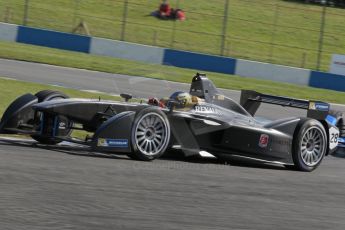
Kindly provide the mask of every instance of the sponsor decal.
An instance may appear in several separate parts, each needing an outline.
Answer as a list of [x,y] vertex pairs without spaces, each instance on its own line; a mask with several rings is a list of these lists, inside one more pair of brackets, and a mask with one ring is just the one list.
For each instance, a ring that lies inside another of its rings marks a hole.
[[291,142],[287,140],[278,139],[276,140],[272,140],[271,142],[275,144],[283,145],[288,146],[292,144]]
[[218,95],[217,98],[219,100],[225,100],[225,99],[224,95]]
[[128,148],[129,143],[128,139],[109,139],[99,138],[98,141],[97,146],[102,147],[107,147],[124,148]]
[[317,103],[315,104],[316,110],[323,111],[328,111],[329,109],[329,105],[320,103]]
[[213,99],[220,100],[222,101],[225,100],[225,96],[223,95],[217,95],[213,96]]
[[334,117],[330,115],[329,114],[326,118],[326,121],[331,124],[335,126],[337,122],[337,119]]
[[259,141],[259,146],[262,148],[266,148],[268,146],[269,140],[269,136],[266,134],[261,134]]
[[310,110],[316,110],[315,102],[310,102],[309,107]]
[[197,113],[212,114],[220,114],[220,112],[216,109],[212,107],[200,105],[196,105],[194,108],[194,109]]

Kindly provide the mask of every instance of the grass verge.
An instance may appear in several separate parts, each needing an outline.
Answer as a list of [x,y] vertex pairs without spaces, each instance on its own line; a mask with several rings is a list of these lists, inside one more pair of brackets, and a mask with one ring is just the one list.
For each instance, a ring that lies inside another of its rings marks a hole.
[[[138,62],[80,53],[22,44],[9,42],[0,42],[0,58],[12,59],[51,64],[54,65],[71,67],[98,71],[131,75],[142,76],[152,78],[168,80],[172,81],[189,83],[192,76],[198,71],[196,70],[179,68],[175,67],[159,65],[155,65]],[[213,80],[217,87],[239,90],[246,89],[255,90],[264,93],[300,98],[319,100],[336,103],[345,103],[345,93],[334,91],[307,87],[256,79],[216,73],[206,72],[211,80]],[[1,83],[0,86],[1,91],[5,90],[6,86]],[[25,82],[25,85],[31,85]]]

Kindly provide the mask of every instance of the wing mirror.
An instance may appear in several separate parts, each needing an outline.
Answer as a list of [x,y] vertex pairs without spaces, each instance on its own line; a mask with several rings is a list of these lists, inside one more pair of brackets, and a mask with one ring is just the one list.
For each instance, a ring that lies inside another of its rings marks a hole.
[[125,101],[126,102],[127,102],[134,97],[130,94],[122,93],[121,95],[120,93],[121,99],[122,97]]

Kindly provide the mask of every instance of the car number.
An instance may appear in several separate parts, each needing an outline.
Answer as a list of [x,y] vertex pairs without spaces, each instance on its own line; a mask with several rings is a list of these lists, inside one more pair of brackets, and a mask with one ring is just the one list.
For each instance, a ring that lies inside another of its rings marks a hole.
[[340,131],[336,128],[332,127],[329,130],[329,139],[330,141],[329,148],[332,149],[336,148],[338,144],[339,132]]

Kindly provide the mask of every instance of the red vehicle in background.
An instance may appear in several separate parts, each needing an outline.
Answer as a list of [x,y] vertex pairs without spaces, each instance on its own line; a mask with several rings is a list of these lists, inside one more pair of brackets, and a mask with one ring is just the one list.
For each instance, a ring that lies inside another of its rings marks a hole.
[[176,10],[172,8],[167,0],[164,0],[160,5],[158,11],[154,12],[153,15],[156,16],[161,19],[167,19],[180,20],[182,21],[186,19],[185,13],[184,11],[180,9],[176,9]]
[[171,9],[172,11],[170,4],[169,5],[168,1],[162,1],[164,2],[160,5],[159,10],[159,16],[162,17],[170,17],[171,15]]

